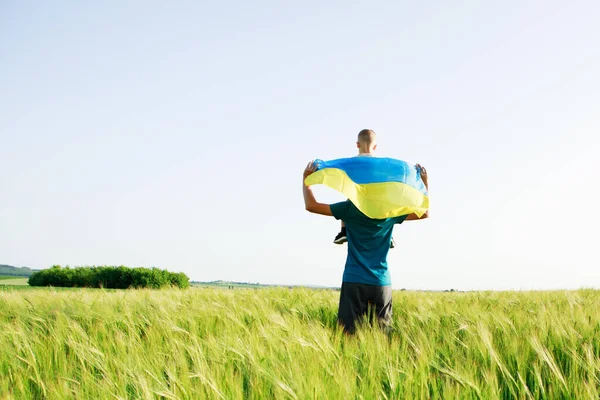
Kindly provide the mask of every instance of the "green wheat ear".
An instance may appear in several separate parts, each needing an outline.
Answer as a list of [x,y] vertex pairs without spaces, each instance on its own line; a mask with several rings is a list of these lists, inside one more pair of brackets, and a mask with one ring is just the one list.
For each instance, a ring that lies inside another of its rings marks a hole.
[[598,291],[431,293],[403,291],[394,292],[393,328],[389,333],[365,323],[354,336],[346,336],[336,325],[339,291],[297,288],[239,289],[193,287],[186,290],[128,290],[23,288],[4,286],[0,289],[0,398],[39,399],[119,398],[124,399],[349,399],[401,399],[410,398],[477,399],[599,398],[600,311]]

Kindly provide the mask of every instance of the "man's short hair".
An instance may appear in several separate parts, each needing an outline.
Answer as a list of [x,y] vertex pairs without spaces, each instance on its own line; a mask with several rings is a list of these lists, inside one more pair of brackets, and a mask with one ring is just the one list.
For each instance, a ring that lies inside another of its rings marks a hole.
[[368,129],[364,129],[359,132],[358,137],[358,142],[363,143],[369,145],[374,142],[375,142],[376,138],[376,133],[372,130]]

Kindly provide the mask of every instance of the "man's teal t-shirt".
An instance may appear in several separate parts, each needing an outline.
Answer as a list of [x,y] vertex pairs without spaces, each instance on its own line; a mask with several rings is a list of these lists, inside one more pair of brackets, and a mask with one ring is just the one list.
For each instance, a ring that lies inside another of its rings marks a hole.
[[384,219],[372,219],[363,214],[351,201],[347,201],[333,204],[330,206],[332,214],[336,219],[341,220],[345,223],[348,243],[348,253],[342,282],[367,284],[381,286],[392,285],[387,263],[387,256],[390,246],[393,228],[395,224],[400,224],[405,220],[406,216]]

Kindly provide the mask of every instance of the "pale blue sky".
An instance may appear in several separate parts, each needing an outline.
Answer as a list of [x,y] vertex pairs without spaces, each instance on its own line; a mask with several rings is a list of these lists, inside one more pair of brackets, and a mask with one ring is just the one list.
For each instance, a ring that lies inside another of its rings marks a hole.
[[[305,212],[300,188],[302,169],[310,158],[329,159],[355,155],[355,136],[360,129],[371,128],[379,134],[379,154],[424,164],[430,173],[431,219],[400,225],[394,233],[398,247],[389,254],[393,287],[413,289],[507,289],[600,288],[599,236],[600,102],[600,1],[328,2],[198,2],[111,1],[103,2],[24,2],[0,1],[0,263],[41,268],[54,264],[154,266],[185,272],[194,280],[227,280],[291,284],[340,285],[347,248],[331,243],[340,226],[336,220]],[[344,199],[332,190],[317,187],[317,199],[331,202]]]

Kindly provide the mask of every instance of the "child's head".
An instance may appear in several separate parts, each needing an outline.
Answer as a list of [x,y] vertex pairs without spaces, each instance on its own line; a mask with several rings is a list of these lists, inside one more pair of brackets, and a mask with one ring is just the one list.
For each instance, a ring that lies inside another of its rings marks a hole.
[[363,129],[358,133],[357,148],[359,149],[359,153],[371,153],[376,150],[377,146],[376,141],[376,134],[373,130],[367,129]]

